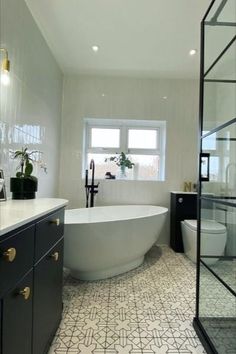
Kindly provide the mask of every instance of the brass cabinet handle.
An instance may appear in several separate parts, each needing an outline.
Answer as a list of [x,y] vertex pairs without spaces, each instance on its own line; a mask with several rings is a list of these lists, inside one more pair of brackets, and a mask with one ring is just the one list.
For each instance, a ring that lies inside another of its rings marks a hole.
[[30,288],[31,287],[25,287],[25,288],[19,291],[19,295],[22,295],[26,301],[27,300],[28,300],[30,296],[31,291]]
[[53,252],[55,253],[51,254],[51,257],[55,262],[58,261],[59,257],[59,253],[57,252]]
[[13,262],[16,257],[16,249],[12,247],[12,248],[7,249],[3,254],[4,259],[8,262]]
[[60,225],[60,219],[58,218],[55,219],[50,221],[50,223],[55,225],[58,226]]

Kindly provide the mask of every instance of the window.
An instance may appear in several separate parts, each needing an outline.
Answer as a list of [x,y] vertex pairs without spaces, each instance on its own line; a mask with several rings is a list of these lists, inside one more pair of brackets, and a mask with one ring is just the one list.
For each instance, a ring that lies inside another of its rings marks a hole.
[[104,180],[106,171],[116,175],[118,174],[119,168],[114,162],[105,162],[105,159],[123,152],[128,155],[131,161],[135,164],[133,169],[127,169],[127,178],[138,180],[164,180],[165,158],[165,145],[166,125],[164,121],[132,120],[89,119],[85,119],[84,140],[84,165],[83,172],[89,165],[89,160],[94,159],[96,167],[95,176]]

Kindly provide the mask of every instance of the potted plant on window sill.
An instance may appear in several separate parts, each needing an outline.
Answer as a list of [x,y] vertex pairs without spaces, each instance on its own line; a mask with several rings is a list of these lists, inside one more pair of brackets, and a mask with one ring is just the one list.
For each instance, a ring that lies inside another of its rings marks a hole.
[[132,169],[135,164],[131,162],[131,161],[126,155],[124,152],[121,152],[118,156],[114,156],[105,159],[105,162],[111,161],[115,162],[118,167],[119,165],[120,170],[119,172],[119,176],[117,176],[121,179],[123,179],[127,178],[126,171],[127,167],[128,169]]
[[41,161],[36,158],[42,154],[40,151],[35,151],[28,152],[28,147],[12,152],[13,156],[11,158],[20,160],[20,165],[16,168],[21,170],[16,173],[16,177],[10,177],[10,190],[12,193],[12,199],[34,199],[38,188],[38,178],[32,175],[33,169],[33,163],[36,162],[44,169],[44,172],[46,172],[46,166]]

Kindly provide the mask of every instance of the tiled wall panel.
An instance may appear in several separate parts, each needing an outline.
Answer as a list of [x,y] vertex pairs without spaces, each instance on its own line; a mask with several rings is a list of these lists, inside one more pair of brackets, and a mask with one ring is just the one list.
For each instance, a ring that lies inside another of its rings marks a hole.
[[37,196],[42,197],[56,196],[58,191],[61,115],[62,83],[62,74],[35,22],[24,0],[0,0],[1,7],[0,30],[0,45],[8,50],[11,63],[10,80],[10,86],[0,85],[1,104],[0,119],[0,168],[4,170],[6,180],[7,194],[10,198],[9,183],[10,177],[15,175],[17,163],[11,159],[10,151],[26,146],[31,150],[39,150],[43,152],[43,158],[49,168],[46,175],[36,164],[34,173],[39,179],[39,190]]

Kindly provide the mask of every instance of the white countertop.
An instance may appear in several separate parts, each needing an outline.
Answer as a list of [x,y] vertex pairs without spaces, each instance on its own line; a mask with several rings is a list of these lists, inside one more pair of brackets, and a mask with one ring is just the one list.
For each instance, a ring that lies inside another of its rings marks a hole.
[[68,204],[68,200],[56,198],[35,198],[37,199],[23,200],[12,200],[4,201],[0,203],[0,235],[4,234],[28,223],[57,209],[65,206]]

